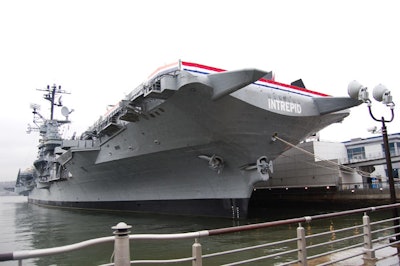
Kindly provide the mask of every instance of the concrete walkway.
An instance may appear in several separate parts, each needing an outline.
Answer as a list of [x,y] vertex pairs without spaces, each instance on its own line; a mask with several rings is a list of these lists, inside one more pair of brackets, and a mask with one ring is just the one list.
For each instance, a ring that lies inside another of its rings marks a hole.
[[[348,266],[392,266],[396,265],[396,266],[400,265],[400,261],[398,252],[396,247],[386,247],[375,251],[375,255],[376,259],[374,260],[368,260],[364,259],[362,255],[358,255],[353,258],[331,264],[329,265]],[[356,248],[351,250],[340,252],[330,255],[326,256],[316,259],[308,261],[308,266],[314,266],[318,265],[332,261],[338,260],[343,257],[346,257],[362,252],[362,248]],[[380,248],[379,247],[374,248]]]

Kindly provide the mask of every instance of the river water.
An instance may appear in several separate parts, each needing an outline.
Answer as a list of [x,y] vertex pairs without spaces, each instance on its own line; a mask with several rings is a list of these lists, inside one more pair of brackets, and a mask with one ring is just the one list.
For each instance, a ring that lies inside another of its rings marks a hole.
[[[28,250],[66,245],[98,237],[111,236],[113,231],[111,227],[122,221],[132,226],[131,233],[172,233],[189,232],[269,221],[288,218],[295,218],[324,212],[322,210],[293,208],[279,209],[269,212],[264,210],[262,217],[238,221],[222,218],[188,217],[180,216],[97,211],[64,209],[43,207],[27,203],[27,198],[18,196],[5,196],[0,198],[0,253],[22,250]],[[224,250],[279,240],[283,238],[296,238],[296,225],[258,230],[249,231],[200,239],[203,249],[203,254]],[[36,259],[24,260],[22,265],[95,265],[109,263],[114,243],[107,243],[81,250],[50,257],[44,257]],[[180,240],[176,242],[168,241],[159,242],[149,241],[137,243],[131,242],[131,258],[140,259],[152,259],[190,257],[193,240]],[[307,227],[308,231],[326,230],[335,227],[357,225],[362,223],[361,216],[357,215],[334,220],[314,222]],[[213,262],[204,262],[203,265],[219,265],[224,261],[215,261]],[[16,261],[0,263],[0,265],[19,265]],[[250,264],[254,265],[266,265],[264,264]],[[277,262],[283,258],[277,258]],[[180,265],[191,265],[190,263]]]

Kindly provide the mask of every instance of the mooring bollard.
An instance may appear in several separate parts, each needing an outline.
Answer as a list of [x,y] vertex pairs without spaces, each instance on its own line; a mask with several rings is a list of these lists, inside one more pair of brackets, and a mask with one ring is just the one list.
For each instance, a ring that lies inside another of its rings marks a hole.
[[125,222],[121,222],[111,228],[116,231],[113,232],[115,236],[114,249],[114,265],[117,266],[129,266],[130,264],[130,254],[129,239],[129,235],[130,231],[128,230],[133,226],[127,225]]

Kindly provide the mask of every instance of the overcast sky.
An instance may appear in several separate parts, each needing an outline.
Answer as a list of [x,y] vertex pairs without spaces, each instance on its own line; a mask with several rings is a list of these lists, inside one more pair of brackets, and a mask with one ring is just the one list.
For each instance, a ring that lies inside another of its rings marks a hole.
[[[400,41],[399,34],[400,20],[397,1],[250,1],[208,1],[163,1],[75,0],[61,1],[1,0],[0,5],[0,86],[1,90],[0,119],[1,123],[0,140],[0,180],[15,180],[19,168],[26,169],[36,157],[38,133],[26,134],[27,124],[32,122],[31,103],[41,104],[43,113],[48,113],[48,105],[42,99],[42,93],[35,90],[54,84],[60,85],[71,94],[63,96],[63,103],[74,111],[69,118],[73,121],[65,135],[70,137],[74,132],[81,133],[105,112],[107,105],[116,103],[143,81],[158,67],[181,59],[230,70],[253,67],[274,72],[277,81],[289,83],[301,77],[308,88],[335,96],[347,96],[347,84],[355,79],[369,87],[371,94],[374,86],[381,83],[390,88],[395,103],[400,103]],[[344,141],[352,138],[374,136],[365,129],[379,124],[370,119],[366,105],[355,108],[345,122],[331,126],[321,132],[321,139],[332,141]],[[391,112],[380,103],[374,101],[373,109],[377,116],[389,116]],[[387,125],[389,133],[400,132],[399,116],[393,122]],[[394,111],[398,115],[400,106]]]

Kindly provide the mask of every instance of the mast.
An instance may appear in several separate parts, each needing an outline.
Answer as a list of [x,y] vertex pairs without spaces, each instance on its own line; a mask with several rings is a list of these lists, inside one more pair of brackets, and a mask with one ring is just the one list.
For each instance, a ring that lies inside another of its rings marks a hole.
[[63,90],[62,90],[60,84],[58,87],[54,84],[53,86],[47,85],[47,88],[45,89],[36,89],[39,91],[44,91],[48,93],[44,95],[44,99],[50,101],[51,111],[50,116],[50,120],[53,120],[54,118],[54,106],[62,107],[61,99],[61,95],[57,104],[55,101],[56,95],[59,94],[70,94]]

